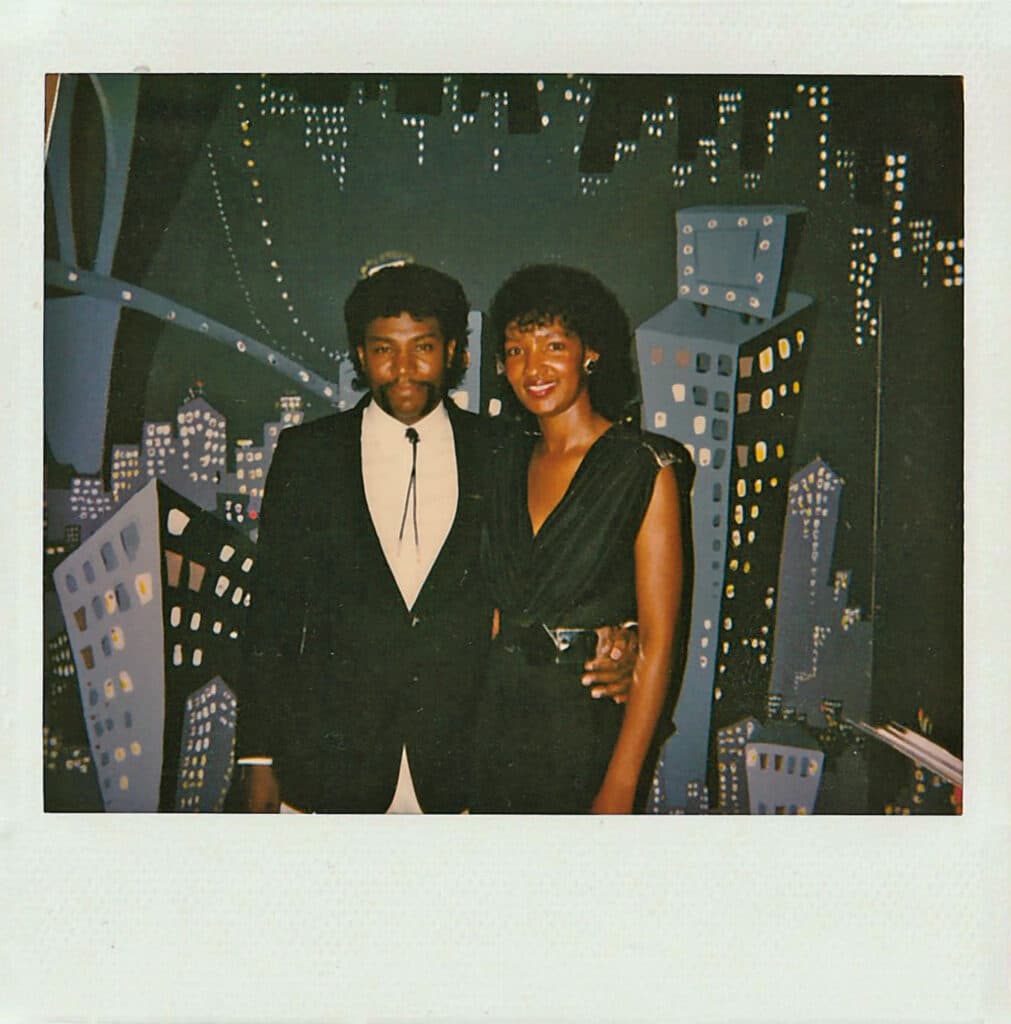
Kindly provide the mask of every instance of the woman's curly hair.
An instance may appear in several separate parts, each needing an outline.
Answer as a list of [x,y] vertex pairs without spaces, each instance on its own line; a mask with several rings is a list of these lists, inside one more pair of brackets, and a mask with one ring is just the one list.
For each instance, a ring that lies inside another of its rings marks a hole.
[[582,269],[556,264],[527,265],[515,272],[503,283],[492,300],[489,314],[499,360],[503,359],[506,327],[514,323],[521,328],[544,325],[557,320],[569,332],[598,353],[599,358],[594,372],[589,378],[589,395],[593,409],[610,420],[621,419],[626,407],[635,397],[636,388],[631,356],[632,334],[628,317],[615,295],[594,275]]

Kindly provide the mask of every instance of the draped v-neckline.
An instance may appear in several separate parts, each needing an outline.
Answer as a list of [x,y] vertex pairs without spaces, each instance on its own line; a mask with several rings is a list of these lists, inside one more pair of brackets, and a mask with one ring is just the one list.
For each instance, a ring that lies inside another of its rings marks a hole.
[[568,501],[593,454],[600,444],[619,425],[612,422],[590,445],[582,457],[562,495],[542,521],[539,528],[534,529],[529,500],[529,471],[536,439],[530,447],[529,458],[521,475],[522,499],[522,508],[524,509],[528,535],[531,544],[536,544],[552,521],[559,515]]

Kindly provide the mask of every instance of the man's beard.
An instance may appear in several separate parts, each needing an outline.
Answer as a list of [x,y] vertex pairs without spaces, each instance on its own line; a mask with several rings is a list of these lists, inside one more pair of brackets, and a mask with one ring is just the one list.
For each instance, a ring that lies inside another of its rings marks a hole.
[[[423,407],[418,417],[420,419],[436,408],[442,400],[443,394],[440,386],[428,381],[410,381],[413,385],[425,388],[427,392],[427,397]],[[396,418],[393,408],[388,395],[388,391],[397,385],[390,383],[381,386],[378,392],[374,397],[378,405],[388,414]]]

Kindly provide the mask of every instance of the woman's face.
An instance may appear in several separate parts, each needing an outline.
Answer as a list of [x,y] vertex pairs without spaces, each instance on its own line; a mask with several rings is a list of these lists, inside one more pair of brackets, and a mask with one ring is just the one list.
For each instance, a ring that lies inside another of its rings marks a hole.
[[578,336],[570,332],[556,319],[542,325],[519,326],[514,322],[508,325],[505,332],[504,355],[506,376],[517,397],[527,410],[539,417],[554,415],[567,410],[583,397],[588,402],[586,363],[597,358],[597,353],[584,345]]

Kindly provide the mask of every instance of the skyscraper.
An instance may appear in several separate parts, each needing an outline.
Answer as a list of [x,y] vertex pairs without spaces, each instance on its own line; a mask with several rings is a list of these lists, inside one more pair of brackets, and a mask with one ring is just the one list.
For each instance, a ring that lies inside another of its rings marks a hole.
[[813,322],[813,300],[786,289],[804,210],[798,207],[692,207],[677,212],[677,277],[679,298],[637,328],[636,341],[642,387],[644,428],[675,437],[687,446],[698,468],[692,497],[695,575],[688,657],[675,718],[678,730],[665,747],[661,762],[666,794],[678,794],[708,766],[710,789],[716,785],[714,760],[709,755],[710,733],[750,715],[762,714],[768,689],[776,578],[786,487]]
[[763,712],[768,689],[778,559],[791,450],[800,403],[812,314],[812,300],[790,293],[782,313],[768,320],[749,321],[738,313],[681,300],[671,304],[637,328],[636,339],[643,382],[643,427],[681,440],[692,454],[698,469],[693,492],[694,549],[696,565],[688,658],[676,716],[678,732],[666,745],[662,761],[668,795],[682,794],[688,782],[704,775],[710,731]]
[[187,696],[216,675],[234,679],[240,654],[238,641],[249,602],[248,580],[255,548],[246,538],[156,481],[152,481],[132,498],[57,568],[54,578],[77,670],[86,726],[106,811],[151,811],[171,808],[175,793],[183,714]]
[[778,583],[778,602],[771,687],[790,706],[816,724],[824,722],[823,701],[842,702],[842,715],[863,720],[870,708],[871,626],[849,602],[850,573],[831,569],[843,480],[819,457],[792,476]]

